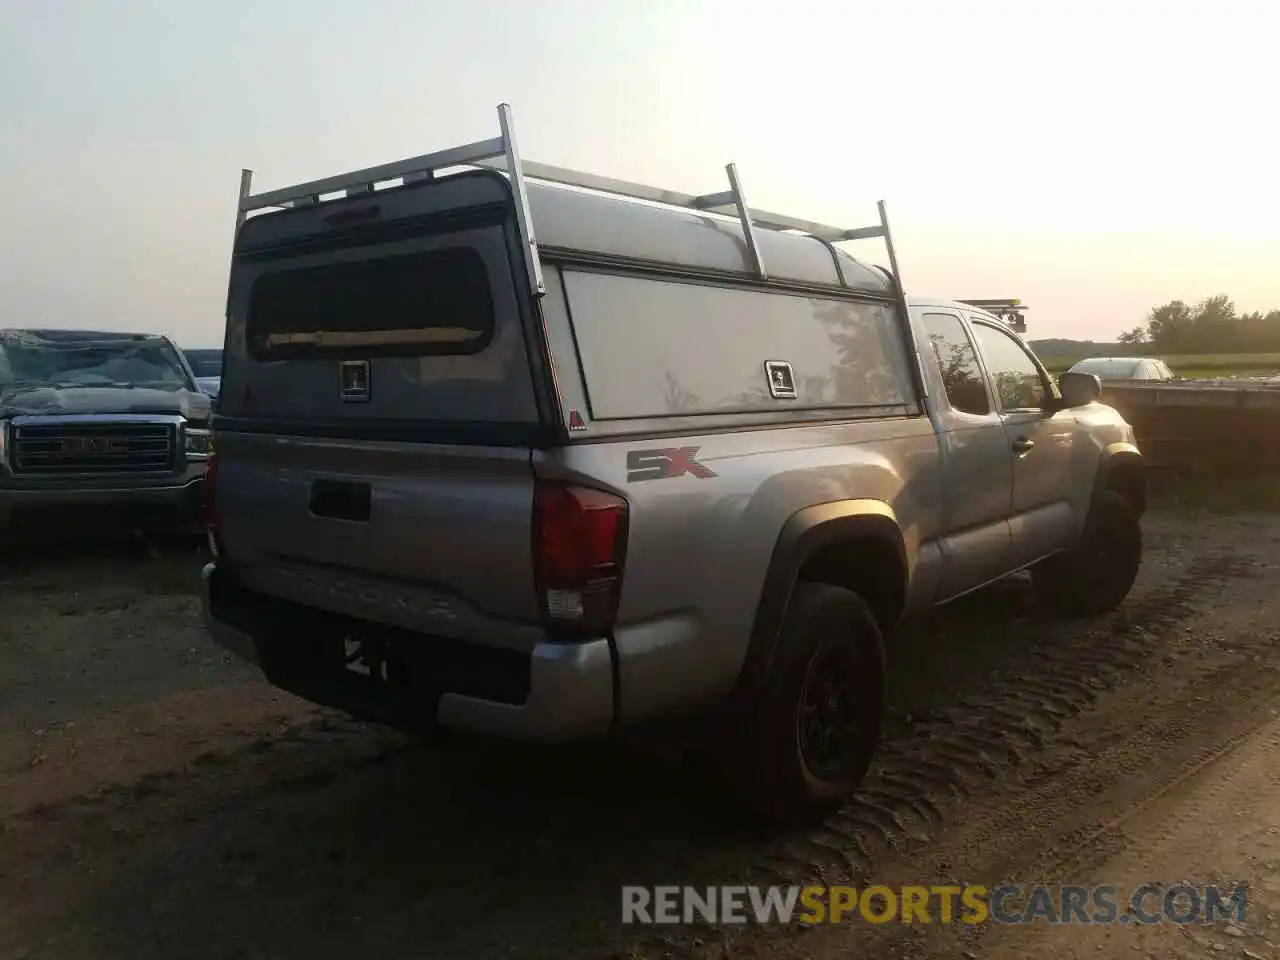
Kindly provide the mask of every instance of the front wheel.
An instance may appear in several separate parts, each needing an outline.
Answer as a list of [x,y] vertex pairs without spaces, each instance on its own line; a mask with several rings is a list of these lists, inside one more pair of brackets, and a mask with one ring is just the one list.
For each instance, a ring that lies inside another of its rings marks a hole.
[[865,777],[882,733],[885,704],[886,669],[883,638],[875,617],[859,595],[835,585],[802,582],[796,586],[782,629],[770,679],[741,732],[746,739],[740,774],[740,790],[756,810],[784,823],[817,820],[834,812],[849,798]]
[[1098,615],[1116,609],[1129,594],[1139,571],[1143,550],[1142,532],[1138,514],[1124,497],[1113,491],[1105,491],[1099,495],[1086,522],[1081,540],[1071,551],[1049,558],[1032,568],[1031,573],[1034,586],[1041,601],[1053,613],[1070,617]]

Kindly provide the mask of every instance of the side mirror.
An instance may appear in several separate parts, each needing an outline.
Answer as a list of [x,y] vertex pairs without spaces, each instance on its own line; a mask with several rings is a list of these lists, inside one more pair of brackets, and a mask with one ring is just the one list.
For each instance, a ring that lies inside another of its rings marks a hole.
[[1059,386],[1062,397],[1062,405],[1067,408],[1085,406],[1095,401],[1101,396],[1102,390],[1101,380],[1095,375],[1075,372],[1065,372],[1059,376]]

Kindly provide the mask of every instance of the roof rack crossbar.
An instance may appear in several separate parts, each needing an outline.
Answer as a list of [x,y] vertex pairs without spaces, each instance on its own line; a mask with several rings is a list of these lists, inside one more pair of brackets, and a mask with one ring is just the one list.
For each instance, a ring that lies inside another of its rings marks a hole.
[[338,193],[351,197],[374,194],[378,184],[398,179],[404,184],[433,179],[437,170],[453,167],[477,167],[505,172],[511,181],[521,242],[525,248],[530,287],[535,296],[541,296],[545,290],[526,186],[528,178],[660,204],[739,217],[755,274],[762,279],[769,278],[757,241],[756,228],[807,234],[828,243],[883,238],[888,250],[890,270],[899,298],[904,294],[883,201],[879,202],[880,223],[871,226],[847,229],[748,207],[735,164],[725,166],[730,189],[717,193],[693,195],[521,159],[517,146],[510,106],[504,103],[497,107],[501,133],[499,137],[256,194],[249,193],[253,171],[243,170],[237,212],[237,232],[249,212],[271,208],[308,206],[318,203],[324,195]]
[[500,137],[329,177],[258,194],[246,196],[240,203],[240,210],[244,212],[302,202],[313,202],[310,198],[416,174],[453,166],[465,166],[475,161],[506,154],[504,139]]
[[[650,202],[718,213],[731,211],[726,208],[736,208],[737,202],[733,190],[701,195],[695,195],[597,175],[532,161],[523,161],[523,167],[526,178],[613,194]],[[749,207],[752,224],[770,229],[803,232],[831,242],[883,237],[883,225],[847,229]],[[499,170],[506,169],[500,161],[482,161],[475,166]]]
[[[689,194],[645,185],[534,161],[522,161],[524,175],[531,179],[575,187],[673,206],[696,207],[700,197]],[[506,166],[503,161],[480,161],[474,166],[506,171]]]

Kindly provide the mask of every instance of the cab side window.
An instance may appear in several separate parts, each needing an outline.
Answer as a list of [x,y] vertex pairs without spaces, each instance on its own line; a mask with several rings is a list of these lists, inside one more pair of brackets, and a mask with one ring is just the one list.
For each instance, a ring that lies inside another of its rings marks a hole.
[[1035,410],[1042,410],[1049,398],[1048,386],[1031,356],[1013,336],[986,324],[974,324],[973,329],[994,384],[1001,409],[1005,412]]
[[958,317],[952,314],[934,313],[923,315],[922,322],[940,369],[948,400],[954,409],[967,414],[984,415],[991,412],[986,386],[975,349]]

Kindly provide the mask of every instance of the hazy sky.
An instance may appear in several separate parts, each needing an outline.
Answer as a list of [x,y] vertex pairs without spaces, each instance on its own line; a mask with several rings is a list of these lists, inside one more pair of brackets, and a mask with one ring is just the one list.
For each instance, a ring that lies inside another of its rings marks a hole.
[[525,157],[692,192],[723,190],[725,162],[736,161],[752,205],[853,226],[874,221],[876,199],[886,199],[909,291],[962,298],[1020,296],[1031,305],[1029,335],[1109,338],[1164,301],[1228,293],[1242,310],[1280,308],[1280,186],[1277,182],[1280,3],[966,2],[707,2],[338,0],[0,0],[0,177],[3,181],[0,286],[5,325],[88,326],[161,330],[190,346],[219,344],[239,169],[253,167],[259,190],[497,135],[496,103],[510,101]]

